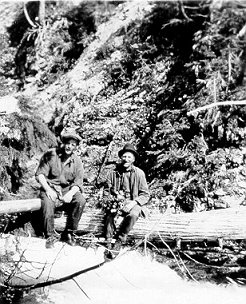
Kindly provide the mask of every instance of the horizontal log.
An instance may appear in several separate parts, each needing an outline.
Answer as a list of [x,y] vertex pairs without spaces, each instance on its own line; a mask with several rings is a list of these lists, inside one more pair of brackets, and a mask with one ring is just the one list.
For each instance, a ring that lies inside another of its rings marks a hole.
[[4,201],[0,201],[0,214],[9,214],[21,212],[28,212],[38,210],[41,208],[41,200],[38,198],[34,198],[36,199],[28,199],[16,200]]
[[[214,241],[221,238],[235,240],[246,239],[246,206],[242,206],[237,208],[231,208],[214,210],[195,213],[167,214],[153,211],[148,219],[141,218],[138,220],[130,234],[136,238],[143,238],[148,235],[148,240],[160,240],[160,236],[165,240],[173,240],[180,239],[184,241],[190,241],[209,240]],[[96,235],[101,235],[103,230],[103,223],[104,215],[100,209],[87,209],[83,214],[78,227],[78,234],[89,233]],[[55,226],[58,231],[64,230],[66,218],[63,215],[63,217],[55,219]]]
[[[180,239],[184,241],[212,240],[225,239],[246,239],[246,206],[239,206],[241,207],[214,210],[195,213],[167,214],[152,210],[150,217],[146,219],[140,218],[129,235],[138,238],[143,238],[147,235],[149,240],[160,240],[160,236],[166,240],[173,240]],[[101,209],[88,207],[83,214],[78,227],[78,234],[91,233],[97,235],[102,235],[104,223],[104,215]],[[34,199],[29,199],[6,201],[0,201],[0,214],[8,214],[20,212],[28,212],[40,209],[41,205],[41,201],[38,197]],[[55,228],[59,231],[63,230],[65,226],[66,217],[55,218]]]

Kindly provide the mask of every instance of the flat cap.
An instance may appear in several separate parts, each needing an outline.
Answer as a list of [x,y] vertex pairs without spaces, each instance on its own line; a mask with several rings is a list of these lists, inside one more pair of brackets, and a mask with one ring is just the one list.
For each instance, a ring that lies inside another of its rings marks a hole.
[[63,141],[67,139],[73,139],[78,141],[79,142],[83,139],[73,130],[69,130],[71,131],[67,131],[62,134],[61,135],[61,140]]

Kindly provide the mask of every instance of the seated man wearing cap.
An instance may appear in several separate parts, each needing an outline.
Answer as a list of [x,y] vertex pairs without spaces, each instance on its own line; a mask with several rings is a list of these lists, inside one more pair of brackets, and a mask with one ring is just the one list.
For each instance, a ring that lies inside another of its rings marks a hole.
[[[105,229],[106,239],[108,242],[108,249],[113,249],[108,255],[113,258],[112,253],[118,253],[122,244],[126,242],[127,236],[139,217],[141,213],[145,214],[146,209],[145,205],[148,203],[150,196],[144,172],[139,168],[133,165],[134,162],[137,155],[135,148],[130,144],[126,144],[119,152],[120,163],[115,168],[112,172],[110,172],[106,182],[106,187],[104,191],[106,198],[106,216]],[[114,235],[116,228],[115,223],[115,219],[117,215],[117,206],[121,216],[123,217],[123,220],[116,235],[116,242],[113,248],[111,248],[111,241]],[[109,206],[111,201],[114,208],[107,208],[107,198]],[[119,208],[119,202],[121,205]]]
[[56,207],[62,206],[67,213],[67,220],[65,229],[62,235],[62,239],[71,245],[75,245],[75,239],[74,234],[77,229],[80,218],[81,218],[85,203],[85,200],[82,194],[83,180],[83,165],[81,160],[75,153],[81,139],[79,135],[74,132],[68,132],[61,135],[62,143],[61,147],[49,149],[42,157],[36,173],[36,178],[41,186],[40,192],[41,204],[41,215],[43,222],[42,232],[47,239],[46,244],[47,248],[53,247],[54,243],[57,239],[57,234],[54,229],[54,213]]

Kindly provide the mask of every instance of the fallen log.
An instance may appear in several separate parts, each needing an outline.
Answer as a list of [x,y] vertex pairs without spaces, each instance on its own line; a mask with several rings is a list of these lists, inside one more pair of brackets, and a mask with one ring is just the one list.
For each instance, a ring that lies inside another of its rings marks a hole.
[[23,212],[28,212],[38,210],[41,208],[41,201],[39,198],[35,198],[33,199],[26,199],[16,200],[4,201],[0,201],[0,214],[9,214]]
[[[195,213],[169,214],[152,211],[149,218],[140,218],[129,235],[138,239],[147,237],[146,238],[151,241],[157,241],[161,239],[166,240],[199,241],[207,240],[212,241],[219,240],[221,246],[221,240],[237,240],[246,239],[246,206],[239,206],[241,207],[214,210]],[[78,229],[78,234],[91,233],[95,235],[101,235],[103,231],[104,216],[101,210],[96,208],[85,210],[80,221]],[[62,215],[62,217],[55,219],[55,226],[57,231],[64,230],[66,217]]]
[[[129,235],[137,239],[146,238],[151,241],[164,240],[199,241],[205,240],[218,241],[225,239],[235,240],[246,239],[246,206],[242,206],[235,208],[219,209],[215,210],[193,213],[168,214],[153,210],[148,218],[140,218]],[[78,229],[78,235],[89,233],[96,235],[103,235],[104,215],[101,209],[87,207],[81,218]],[[41,200],[37,198],[33,199],[29,199],[6,201],[0,201],[0,214],[6,213],[27,212],[38,210],[41,206]],[[62,231],[65,226],[66,216],[64,216],[55,219],[55,227],[57,231]]]

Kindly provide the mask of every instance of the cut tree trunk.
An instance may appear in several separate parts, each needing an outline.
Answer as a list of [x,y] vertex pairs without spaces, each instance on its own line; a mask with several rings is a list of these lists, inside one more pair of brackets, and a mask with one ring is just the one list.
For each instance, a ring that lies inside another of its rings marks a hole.
[[[231,208],[192,213],[168,214],[153,210],[148,218],[140,218],[129,235],[137,239],[146,238],[152,241],[170,240],[193,241],[212,240],[210,241],[218,240],[221,245],[221,240],[225,239],[236,240],[246,239],[246,206],[241,206],[237,208]],[[103,235],[104,215],[101,209],[87,207],[79,223],[77,234],[80,235],[84,234]],[[27,212],[38,210],[41,206],[41,199],[30,199],[7,201],[0,201],[0,214],[8,213]],[[66,216],[64,216],[55,219],[55,229],[60,232],[65,228]],[[119,224],[121,217],[117,222]]]
[[39,198],[35,198],[33,199],[28,199],[16,200],[4,201],[0,201],[0,214],[8,214],[26,212],[38,210],[41,208],[41,201]]
[[[217,240],[226,239],[235,240],[246,239],[246,207],[243,206],[238,208],[231,208],[214,210],[195,213],[169,214],[152,211],[148,219],[140,218],[135,225],[129,236],[133,236],[138,239],[147,237],[147,239],[153,241],[169,240],[198,241],[209,240],[213,241]],[[78,227],[78,234],[89,233],[96,235],[102,235],[103,231],[104,215],[100,209],[88,209],[83,214]],[[55,225],[57,230],[60,231],[64,229],[66,219],[64,216],[55,220]]]

